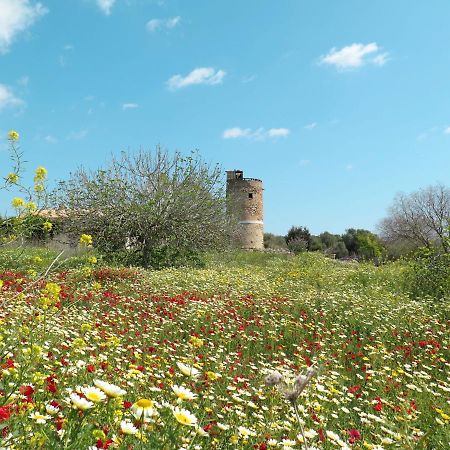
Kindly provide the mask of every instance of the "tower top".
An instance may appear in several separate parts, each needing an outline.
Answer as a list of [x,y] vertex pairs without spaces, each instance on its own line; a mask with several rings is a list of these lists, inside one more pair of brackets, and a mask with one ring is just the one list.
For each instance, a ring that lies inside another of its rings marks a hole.
[[226,171],[227,175],[227,182],[238,181],[253,181],[262,182],[262,180],[255,178],[244,178],[244,172],[241,170],[233,170],[229,171]]

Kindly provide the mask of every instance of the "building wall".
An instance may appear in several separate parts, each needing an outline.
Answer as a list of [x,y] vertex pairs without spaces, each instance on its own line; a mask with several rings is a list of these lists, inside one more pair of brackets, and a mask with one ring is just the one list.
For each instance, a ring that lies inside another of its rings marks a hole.
[[239,243],[242,248],[249,249],[264,249],[263,202],[263,184],[261,180],[243,178],[243,172],[239,171],[229,171],[227,174],[227,196],[229,199],[229,204],[238,218],[239,224]]

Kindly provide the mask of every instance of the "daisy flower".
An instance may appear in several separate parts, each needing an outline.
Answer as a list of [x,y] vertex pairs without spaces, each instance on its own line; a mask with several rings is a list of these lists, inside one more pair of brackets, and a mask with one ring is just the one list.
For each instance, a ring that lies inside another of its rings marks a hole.
[[182,374],[186,376],[190,376],[195,379],[199,378],[200,374],[199,370],[193,367],[180,362],[176,363]]
[[153,401],[148,399],[140,399],[132,405],[130,409],[132,413],[136,419],[144,419],[149,418],[157,414],[157,412]]
[[80,410],[84,411],[93,407],[94,405],[92,402],[85,399],[81,397],[77,394],[76,393],[72,393],[71,395],[70,393],[70,399],[75,407]]
[[192,400],[194,399],[198,396],[188,389],[182,386],[172,385],[172,389],[177,396],[180,400]]
[[80,390],[84,394],[87,399],[95,403],[100,402],[106,399],[106,395],[103,391],[96,387],[85,387]]
[[117,386],[113,384],[111,384],[101,380],[94,380],[94,385],[98,388],[102,390],[108,397],[112,398],[116,398],[122,396],[126,394],[126,391]]
[[174,408],[173,409],[173,414],[176,420],[183,425],[191,426],[195,426],[197,423],[197,419],[193,414],[186,410],[176,407]]
[[50,419],[51,419],[51,416],[47,415],[43,415],[38,412],[34,412],[29,415],[29,419],[30,418],[36,421],[36,423],[41,424],[47,423],[45,422]]
[[138,433],[138,430],[131,422],[124,420],[122,421],[121,421],[120,425],[122,433],[129,435],[134,435]]

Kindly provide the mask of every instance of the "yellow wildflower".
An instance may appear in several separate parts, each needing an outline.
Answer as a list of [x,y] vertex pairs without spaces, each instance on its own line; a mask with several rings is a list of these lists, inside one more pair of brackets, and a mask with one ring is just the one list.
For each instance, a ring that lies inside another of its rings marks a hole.
[[44,231],[48,232],[52,230],[53,226],[52,222],[46,221],[43,223],[43,227]]
[[79,243],[81,246],[85,246],[88,247],[92,246],[93,240],[91,235],[86,234],[82,234],[80,238]]
[[41,166],[40,166],[35,170],[35,174],[34,181],[37,182],[42,181],[46,179],[48,173],[47,169]]
[[11,205],[15,208],[20,208],[24,206],[25,204],[24,200],[22,198],[16,197],[12,199]]
[[20,137],[18,132],[14,130],[10,130],[8,134],[8,138],[12,141],[17,141],[19,138]]
[[10,172],[6,177],[6,180],[8,183],[15,184],[18,182],[19,178],[18,174],[14,172]]

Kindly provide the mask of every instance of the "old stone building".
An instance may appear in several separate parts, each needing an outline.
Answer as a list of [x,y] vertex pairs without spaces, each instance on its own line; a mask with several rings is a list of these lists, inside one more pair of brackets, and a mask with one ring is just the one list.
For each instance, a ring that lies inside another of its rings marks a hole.
[[264,233],[263,210],[263,184],[261,180],[253,178],[244,178],[243,170],[235,170],[231,171],[227,171],[227,183],[226,188],[228,203],[234,215],[238,218],[239,226],[238,244],[244,249],[264,249]]

